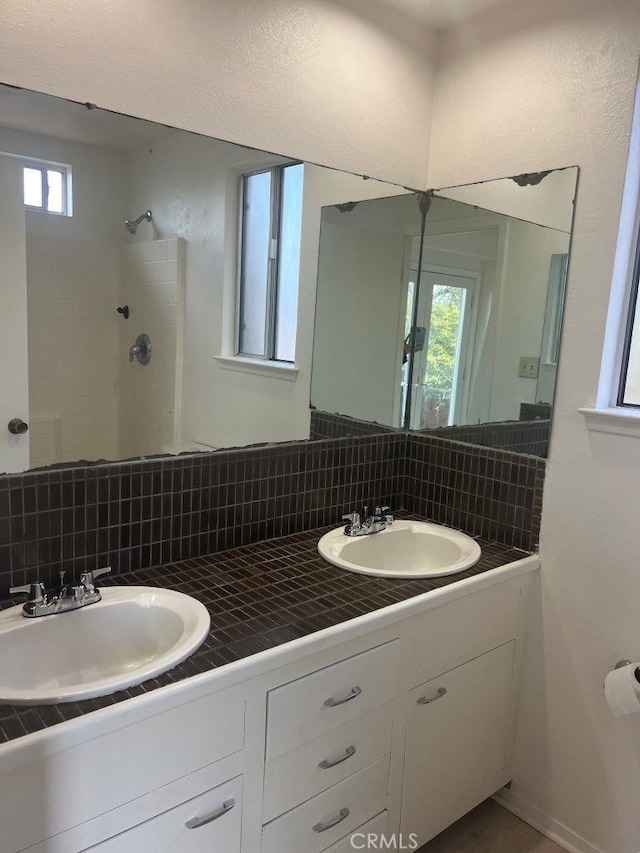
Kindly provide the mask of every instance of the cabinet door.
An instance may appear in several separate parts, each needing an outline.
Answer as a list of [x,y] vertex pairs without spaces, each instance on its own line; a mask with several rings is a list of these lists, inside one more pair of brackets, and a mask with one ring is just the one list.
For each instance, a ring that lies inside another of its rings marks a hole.
[[515,640],[480,656],[410,691],[409,718],[406,745],[402,813],[402,833],[417,833],[419,845],[425,843],[502,786],[509,779],[505,763],[511,696],[512,673]]
[[143,823],[87,849],[82,853],[145,853],[149,851],[156,853],[224,853],[240,853],[242,777],[238,777]]

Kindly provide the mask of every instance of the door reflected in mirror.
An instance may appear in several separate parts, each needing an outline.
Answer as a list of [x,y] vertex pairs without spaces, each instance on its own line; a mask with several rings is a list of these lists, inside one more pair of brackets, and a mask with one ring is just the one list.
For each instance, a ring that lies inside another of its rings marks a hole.
[[[387,199],[366,201],[367,217],[338,219],[334,210],[323,210],[318,281],[318,301],[312,397],[318,436],[363,432],[367,420],[393,429],[401,426],[458,440],[543,456],[547,455],[565,292],[577,167],[536,175],[434,191],[426,218],[420,257],[420,223],[416,217],[411,226],[394,218]],[[367,406],[357,378],[370,377]],[[343,381],[339,365],[346,365],[351,382]],[[332,327],[320,319],[342,316]],[[356,331],[349,338],[339,323]],[[408,421],[402,421],[408,393]],[[355,307],[340,315],[351,299]],[[326,352],[340,356],[331,362]],[[411,388],[407,388],[407,376],[412,375]]]

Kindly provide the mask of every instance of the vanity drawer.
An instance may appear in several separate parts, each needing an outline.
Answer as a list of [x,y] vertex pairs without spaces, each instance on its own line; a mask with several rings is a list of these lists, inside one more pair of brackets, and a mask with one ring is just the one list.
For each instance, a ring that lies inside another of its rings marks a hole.
[[306,744],[268,761],[265,770],[264,804],[263,821],[268,821],[382,758],[390,752],[394,709],[394,702],[388,702]]
[[262,853],[319,853],[350,833],[386,808],[389,761],[387,757],[332,787],[326,791],[283,815],[263,827]]
[[[115,730],[85,743],[81,743],[13,768],[9,765],[0,775],[2,834],[2,852],[22,850],[107,813],[187,776],[241,750],[244,745],[245,702],[243,697],[231,690],[203,697]],[[5,818],[29,814],[29,821]]]
[[374,707],[388,701],[395,695],[399,658],[399,642],[395,640],[304,677],[269,692],[267,728],[267,760],[277,757],[359,716]]
[[[521,578],[499,584],[434,609],[424,615],[413,634],[412,655],[412,686],[420,684],[468,661],[515,638],[517,634],[520,601],[523,590]],[[459,626],[465,630],[452,631],[452,626]],[[447,637],[447,642],[442,642],[442,637]]]
[[[218,850],[222,853],[240,853],[242,797],[242,777],[238,777],[112,838],[93,846],[83,849],[82,853],[139,853],[152,850],[156,853],[209,853],[213,850]],[[202,821],[200,826],[188,827],[187,822]]]
[[[374,850],[395,849],[385,845],[380,836],[386,833],[388,824],[388,812],[385,810],[374,818],[357,828],[346,837],[337,842],[325,851],[325,853],[354,853],[355,850]],[[373,847],[367,842],[368,837],[375,837],[377,845],[377,847]]]

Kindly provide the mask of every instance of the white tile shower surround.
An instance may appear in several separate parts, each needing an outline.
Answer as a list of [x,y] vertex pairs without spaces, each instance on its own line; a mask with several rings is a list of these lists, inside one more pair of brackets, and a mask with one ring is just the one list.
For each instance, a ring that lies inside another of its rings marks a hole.
[[27,285],[29,332],[30,448],[32,467],[73,459],[118,456],[118,411],[117,384],[118,316],[114,310],[119,296],[110,243],[27,234]]
[[[149,455],[175,450],[179,442],[183,328],[184,324],[184,242],[180,237],[160,240],[128,243],[117,247],[121,304],[130,305],[130,317],[120,325],[119,361],[121,398],[120,435],[121,456]],[[152,342],[152,359],[146,366],[128,360],[128,350],[140,333],[148,333]]]
[[[29,330],[30,441],[31,467],[84,458],[106,458],[159,453],[177,446],[179,426],[182,330],[183,326],[184,252],[181,239],[169,239],[115,246],[106,242],[52,238],[34,233],[27,238],[27,275]],[[145,367],[128,361],[128,350],[142,330],[151,336],[153,348],[152,362]],[[114,310],[121,304],[130,304],[131,316],[127,322]]]

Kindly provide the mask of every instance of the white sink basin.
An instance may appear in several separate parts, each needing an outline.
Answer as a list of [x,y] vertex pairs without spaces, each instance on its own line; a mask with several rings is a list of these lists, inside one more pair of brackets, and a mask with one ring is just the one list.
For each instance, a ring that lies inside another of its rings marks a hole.
[[135,685],[166,671],[184,660],[202,644],[209,632],[210,618],[205,606],[189,596],[175,591],[139,586],[101,588],[102,600],[77,610],[35,618],[24,618],[21,605],[0,612],[0,704],[33,705],[75,701],[104,695]]
[[379,576],[401,578],[413,578],[434,577],[456,574],[475,564],[480,558],[481,550],[477,542],[466,534],[434,523],[400,520],[378,533],[357,537],[344,536],[344,526],[333,530],[321,537],[318,544],[318,550],[322,557],[335,565],[350,571]]

